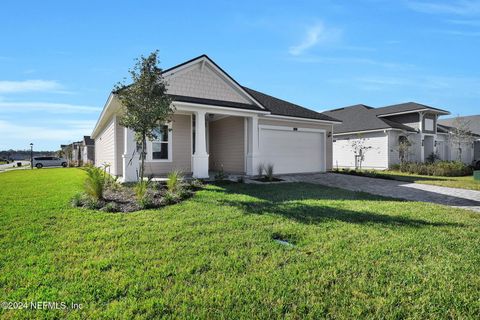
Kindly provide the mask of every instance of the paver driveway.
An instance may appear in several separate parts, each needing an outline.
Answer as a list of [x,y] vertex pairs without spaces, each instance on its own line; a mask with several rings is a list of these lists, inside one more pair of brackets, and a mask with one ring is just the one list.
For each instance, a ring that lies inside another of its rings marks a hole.
[[289,175],[281,176],[282,179],[293,182],[304,182],[320,184],[327,186],[341,188],[354,191],[360,191],[383,196],[415,201],[429,202],[472,210],[480,213],[480,191],[452,188],[391,180],[364,177],[341,174],[329,173],[317,173],[319,174]]

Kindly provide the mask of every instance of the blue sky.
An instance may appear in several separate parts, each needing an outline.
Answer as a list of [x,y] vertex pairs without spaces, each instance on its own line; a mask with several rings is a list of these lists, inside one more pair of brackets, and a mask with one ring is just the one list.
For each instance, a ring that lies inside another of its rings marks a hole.
[[414,101],[450,110],[454,114],[468,115],[480,112],[480,0],[436,1],[431,0],[295,1],[7,1],[2,2],[0,20],[0,149],[16,148],[25,149],[32,141],[37,149],[57,150],[60,143],[68,143],[90,133],[113,85],[125,77],[135,58],[159,48],[162,68],[167,68],[204,53],[208,55],[241,84],[319,111],[360,103],[377,106]]

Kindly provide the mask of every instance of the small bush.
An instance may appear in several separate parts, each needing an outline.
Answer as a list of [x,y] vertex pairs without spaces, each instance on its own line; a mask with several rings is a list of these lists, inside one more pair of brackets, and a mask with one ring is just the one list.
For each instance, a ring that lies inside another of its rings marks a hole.
[[145,194],[141,199],[137,200],[138,205],[143,209],[147,209],[155,207],[153,198],[151,194],[147,193],[145,193]]
[[105,185],[105,180],[106,180],[104,171],[100,168],[93,166],[87,166],[85,170],[87,173],[87,177],[85,181],[85,193],[89,196],[98,201],[103,198],[103,194]]
[[84,200],[84,195],[81,193],[77,193],[72,197],[70,202],[73,207],[79,207],[83,206]]
[[102,201],[91,197],[85,197],[83,201],[83,207],[87,209],[96,210],[102,208]]
[[228,177],[227,176],[224,171],[223,166],[224,165],[222,165],[220,170],[215,174],[215,180],[219,181],[224,180]]
[[195,189],[194,190],[203,188],[203,182],[199,179],[194,179],[190,181],[190,185],[189,183],[191,189]]
[[163,200],[166,205],[170,204],[174,204],[179,202],[180,200],[180,195],[176,193],[173,193],[169,191],[168,191],[164,194],[163,199]]
[[182,186],[183,174],[182,172],[178,170],[174,170],[168,174],[167,189],[169,192],[174,193],[178,192]]
[[263,176],[264,168],[264,164],[260,163],[257,168],[257,172],[259,177]]
[[237,179],[237,182],[240,183],[245,183],[245,179],[243,175],[241,177],[240,175]]
[[273,179],[274,165],[270,163],[265,166],[265,176],[268,181],[273,181]]
[[148,185],[149,185],[148,181],[142,180],[143,181],[139,181],[134,187],[135,197],[137,201],[142,201],[142,200],[145,196],[147,193],[148,189]]
[[119,210],[117,203],[109,202],[102,208],[101,207],[101,211],[108,212],[118,212]]
[[438,162],[428,163],[405,162],[401,164],[397,165],[391,167],[392,170],[396,170],[407,173],[413,174],[435,176],[462,176],[471,175],[473,171],[472,167],[458,161],[436,161]]

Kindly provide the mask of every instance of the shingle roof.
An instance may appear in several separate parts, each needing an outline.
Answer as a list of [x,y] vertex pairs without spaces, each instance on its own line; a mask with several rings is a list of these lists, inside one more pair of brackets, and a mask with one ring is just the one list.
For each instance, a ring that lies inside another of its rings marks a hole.
[[269,111],[273,114],[276,115],[304,118],[321,120],[330,121],[340,121],[323,113],[317,112],[286,101],[263,93],[246,87],[242,87],[245,90],[259,102]]
[[429,109],[433,111],[439,112],[440,113],[449,114],[451,113],[447,111],[442,109],[432,107],[414,102],[409,102],[405,103],[397,104],[379,108],[376,108],[375,111],[377,115],[386,115],[394,113],[405,112],[424,109]]
[[470,131],[476,134],[480,134],[480,115],[474,115],[470,116],[467,116],[454,118],[443,119],[439,119],[438,122],[442,125],[451,126],[455,125],[455,119],[459,118],[468,123],[468,128],[469,126]]
[[241,103],[228,101],[209,99],[195,97],[187,96],[173,95],[169,96],[175,101],[187,102],[192,103],[210,105],[216,106],[227,107],[238,109],[245,109],[250,110],[265,111],[265,110],[255,105],[251,104]]
[[360,104],[324,112],[327,115],[340,120],[344,122],[334,126],[334,132],[339,133],[356,132],[385,129],[398,129],[415,132],[414,128],[402,124],[383,118],[377,118],[376,109],[365,105]]
[[246,91],[246,93],[261,104],[266,110],[260,108],[254,104],[247,104],[228,101],[213,100],[187,96],[172,96],[176,101],[189,102],[235,108],[263,111],[269,111],[274,115],[278,115],[328,121],[339,121],[323,114],[277,98],[249,88],[245,87],[240,84],[231,76],[210,58],[205,54],[202,55],[165,70],[162,73],[166,73],[199,59],[205,58],[218,68],[221,71],[231,80]]
[[84,136],[84,143],[87,145],[94,145],[94,140],[90,138],[92,137],[88,136]]

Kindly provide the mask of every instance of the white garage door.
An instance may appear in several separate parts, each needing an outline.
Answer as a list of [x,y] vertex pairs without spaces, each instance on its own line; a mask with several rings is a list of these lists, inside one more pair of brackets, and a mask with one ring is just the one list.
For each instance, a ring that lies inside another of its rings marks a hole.
[[314,172],[325,171],[325,143],[324,132],[321,130],[285,127],[267,126],[260,126],[259,139],[259,147],[262,161],[264,164],[271,163],[274,165],[274,173],[291,173]]

